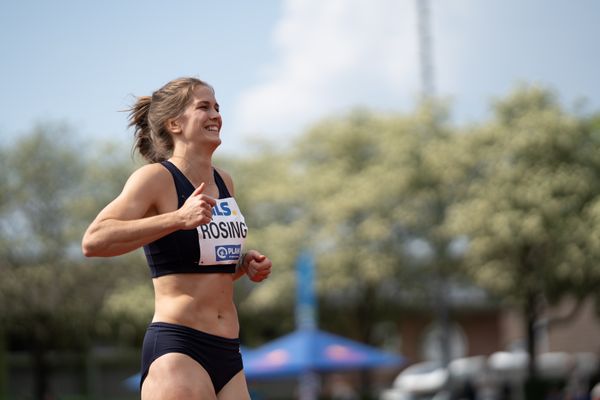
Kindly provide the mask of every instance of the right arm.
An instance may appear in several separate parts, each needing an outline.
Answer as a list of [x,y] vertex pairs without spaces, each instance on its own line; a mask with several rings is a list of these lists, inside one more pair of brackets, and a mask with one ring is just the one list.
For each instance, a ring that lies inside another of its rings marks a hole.
[[115,256],[127,253],[177,230],[184,229],[192,229],[211,220],[211,209],[215,203],[214,199],[202,193],[205,185],[201,184],[186,201],[182,207],[173,211],[161,212],[164,207],[165,187],[172,184],[172,179],[169,174],[162,170],[161,166],[152,164],[143,167],[133,173],[125,185],[121,194],[102,210],[88,228],[83,236],[82,245],[83,254],[88,257],[98,256],[103,257]]

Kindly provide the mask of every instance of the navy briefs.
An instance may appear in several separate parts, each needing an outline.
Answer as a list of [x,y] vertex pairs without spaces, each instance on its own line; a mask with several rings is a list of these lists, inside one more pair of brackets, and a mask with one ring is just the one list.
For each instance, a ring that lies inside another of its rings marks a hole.
[[240,350],[240,340],[222,337],[203,332],[186,326],[161,322],[154,322],[149,325],[143,341],[141,371],[140,389],[148,373],[151,363],[161,356],[170,353],[181,353],[189,356],[201,365],[207,372],[212,382],[214,389],[217,394],[235,375],[243,369],[243,365]]

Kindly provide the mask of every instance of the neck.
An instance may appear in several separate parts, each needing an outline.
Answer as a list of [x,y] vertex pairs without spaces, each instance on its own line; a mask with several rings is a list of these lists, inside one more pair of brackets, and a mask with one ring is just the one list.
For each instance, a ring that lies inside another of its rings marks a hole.
[[181,159],[185,159],[187,162],[192,164],[196,167],[200,167],[203,165],[212,165],[212,156],[217,147],[204,144],[187,143],[179,141],[175,141],[172,156]]
[[203,169],[212,167],[212,162],[211,158],[207,158],[198,156],[174,153],[170,158],[174,160],[180,161],[190,168],[199,169]]
[[212,155],[215,150],[206,146],[202,146],[191,144],[179,143],[175,143],[175,149],[174,147],[172,158],[184,161],[195,169],[211,168],[212,164]]
[[170,161],[176,165],[192,183],[196,187],[200,185],[203,182],[208,185],[214,184],[213,169],[211,159],[195,155],[179,154],[175,153],[170,157]]

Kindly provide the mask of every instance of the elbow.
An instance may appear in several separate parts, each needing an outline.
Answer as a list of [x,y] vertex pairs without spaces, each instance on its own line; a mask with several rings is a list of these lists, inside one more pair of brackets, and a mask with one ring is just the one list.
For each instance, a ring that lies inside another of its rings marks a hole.
[[85,257],[96,257],[101,255],[99,247],[96,241],[93,240],[87,232],[82,239],[81,248],[82,252]]
[[93,247],[88,242],[84,241],[82,241],[82,247],[81,245],[82,252],[85,257],[94,257],[96,254]]
[[82,252],[85,257],[94,257],[95,255],[92,249],[83,245],[82,246]]

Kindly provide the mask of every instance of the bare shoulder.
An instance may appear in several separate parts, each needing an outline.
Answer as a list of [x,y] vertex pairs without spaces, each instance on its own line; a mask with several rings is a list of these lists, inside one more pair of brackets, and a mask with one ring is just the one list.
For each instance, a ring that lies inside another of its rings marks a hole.
[[231,195],[234,196],[235,192],[235,190],[233,180],[230,174],[226,171],[222,169],[215,166],[213,166],[218,173],[222,178],[228,189]]
[[135,190],[144,189],[154,191],[165,187],[172,179],[171,175],[167,169],[159,163],[151,163],[143,166],[134,171],[129,178],[125,186],[127,188]]
[[137,169],[131,174],[118,198],[124,201],[131,202],[132,206],[138,205],[142,208],[157,207],[164,200],[165,196],[168,192],[167,188],[174,187],[173,180],[169,171],[159,163],[155,163],[145,165]]

